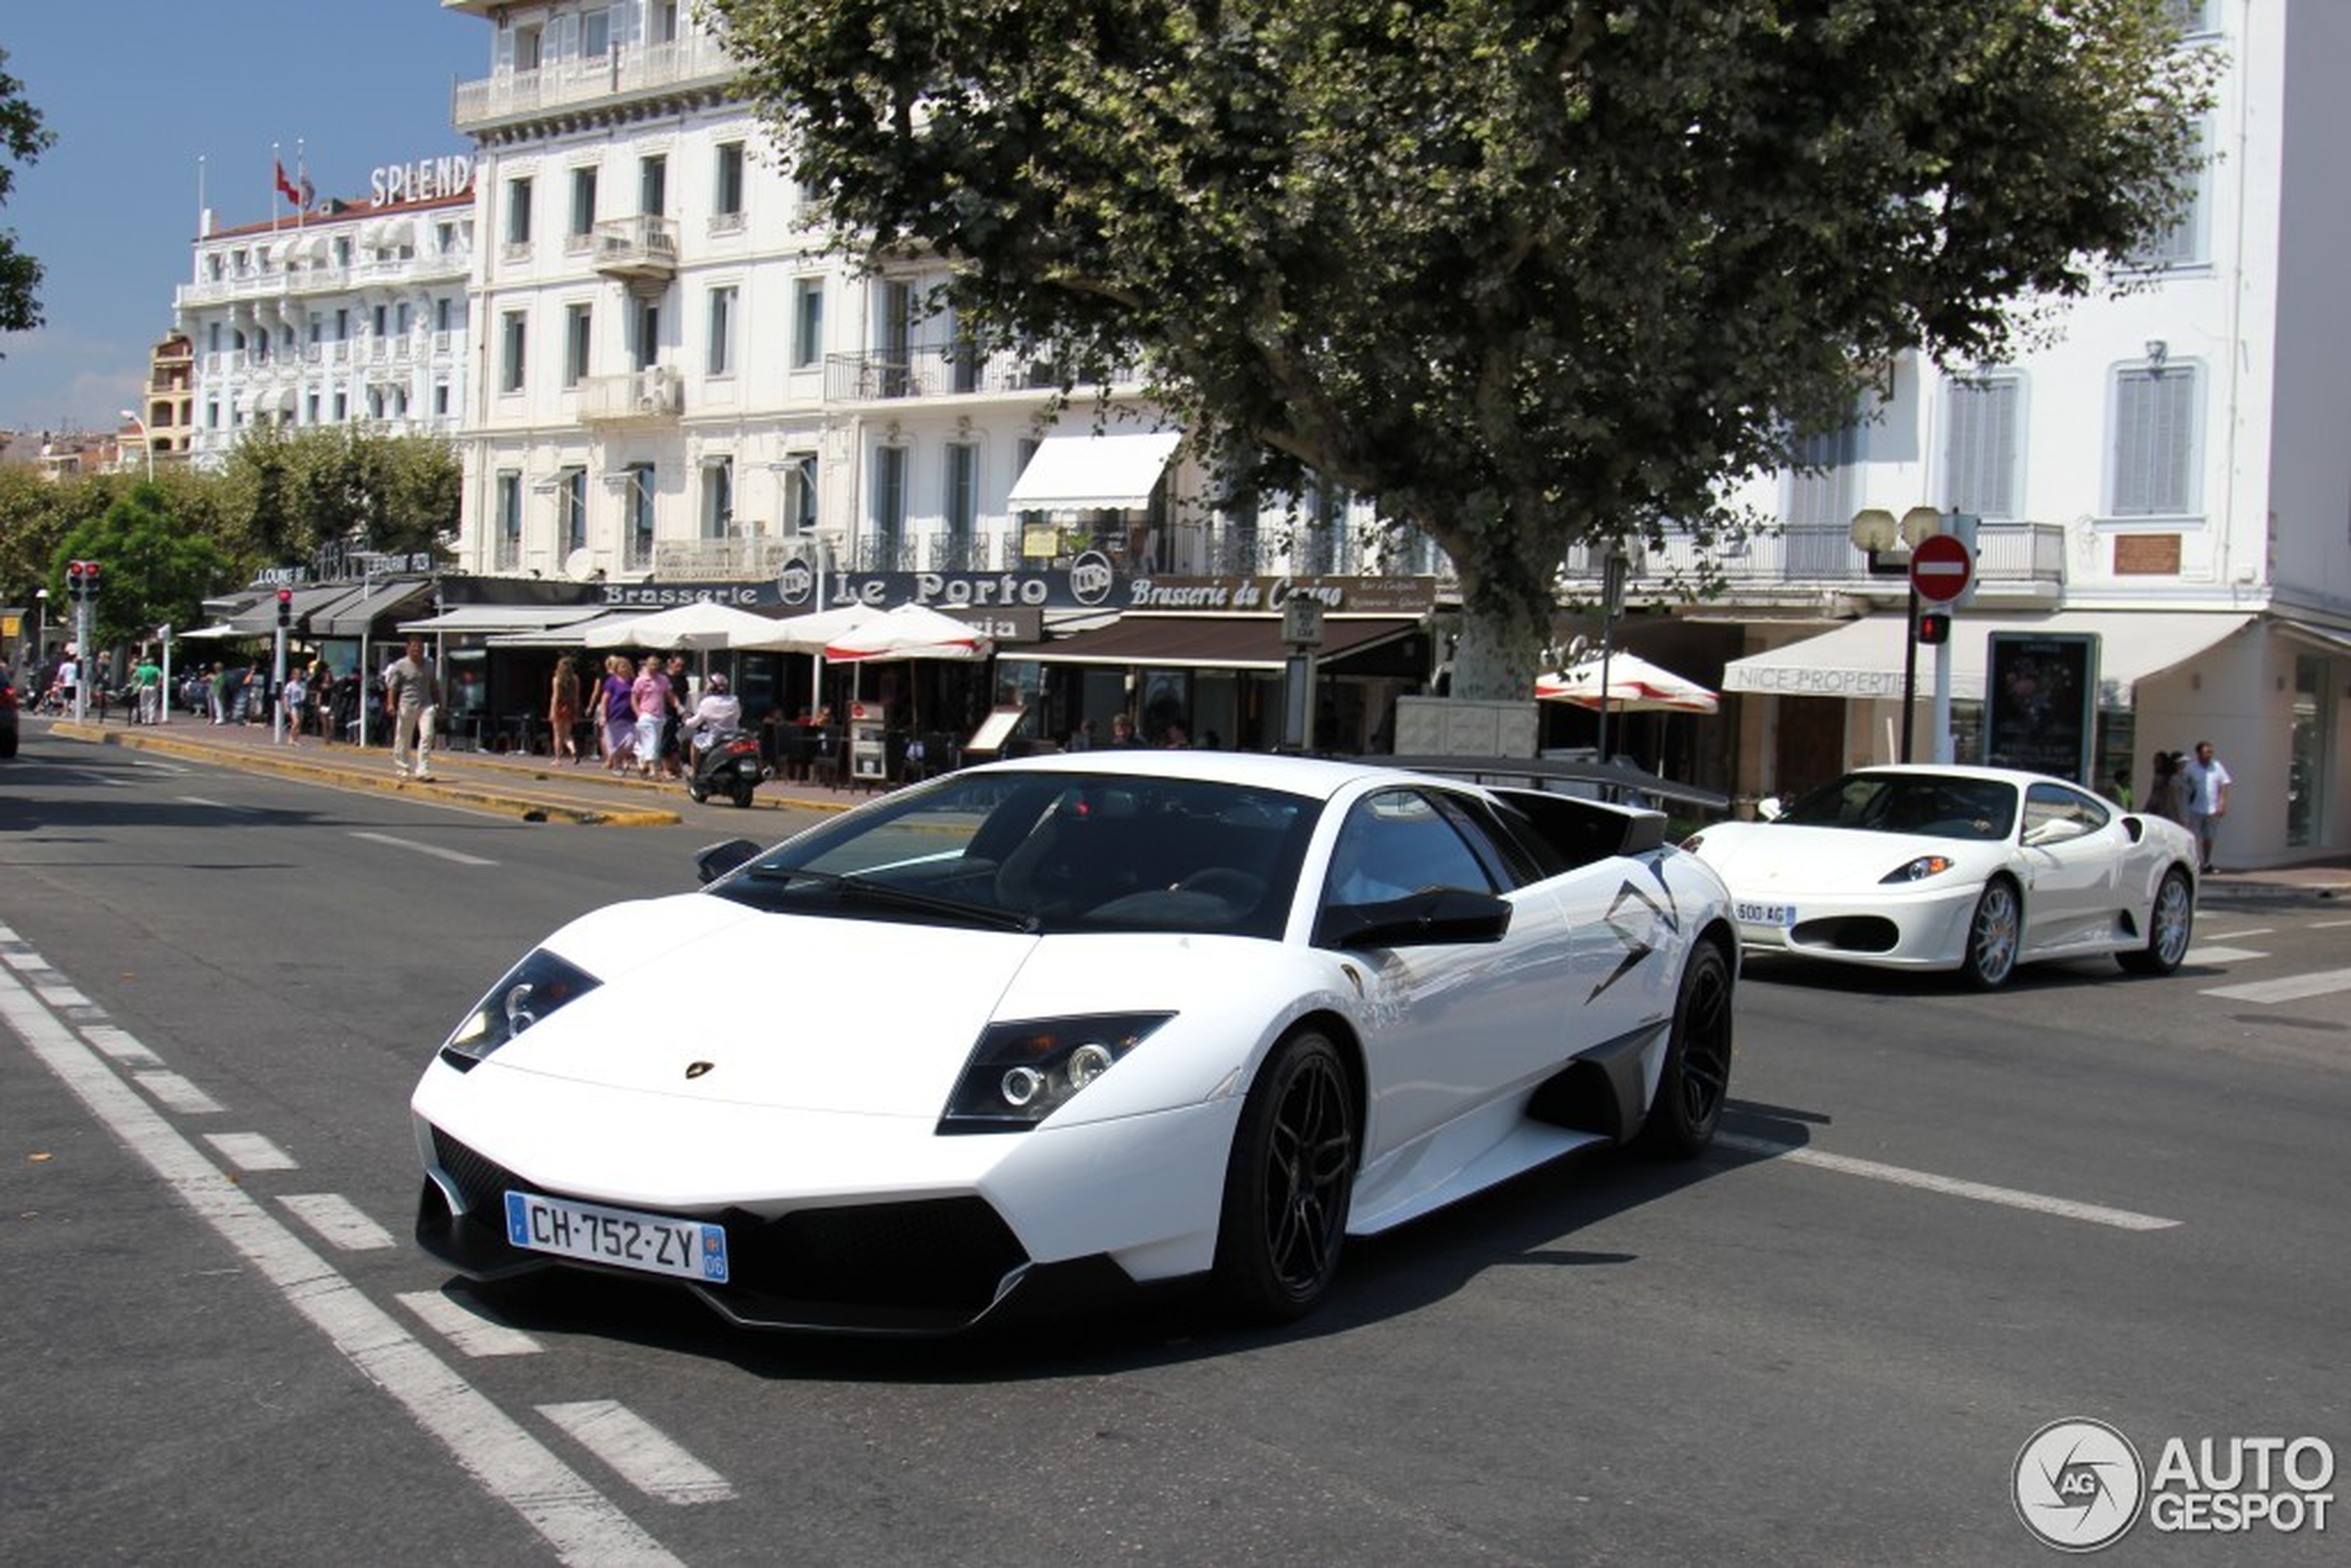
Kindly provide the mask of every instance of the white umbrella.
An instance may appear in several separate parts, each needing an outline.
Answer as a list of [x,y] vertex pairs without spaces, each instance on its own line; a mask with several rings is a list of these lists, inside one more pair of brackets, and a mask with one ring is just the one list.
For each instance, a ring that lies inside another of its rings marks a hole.
[[919,658],[973,660],[987,658],[992,652],[992,643],[967,624],[921,605],[908,603],[829,641],[823,650],[827,659],[838,662],[876,661]]
[[746,611],[705,600],[678,604],[621,624],[591,627],[581,640],[588,647],[624,647],[667,651],[706,651],[729,646],[729,637],[761,631],[776,623]]
[[775,620],[764,620],[758,628],[729,635],[727,645],[730,650],[823,653],[827,643],[883,616],[886,612],[862,603],[851,603],[829,609]]
[[[1653,711],[1714,714],[1720,705],[1715,692],[1632,653],[1616,650],[1607,659],[1607,712]],[[1601,660],[1594,656],[1565,670],[1538,677],[1535,693],[1541,700],[1566,702],[1590,710],[1600,707]]]

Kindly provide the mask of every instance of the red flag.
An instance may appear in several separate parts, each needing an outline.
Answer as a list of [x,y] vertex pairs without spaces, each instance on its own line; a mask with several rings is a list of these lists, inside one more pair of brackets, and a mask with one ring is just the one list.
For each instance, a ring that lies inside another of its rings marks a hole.
[[289,178],[280,159],[275,162],[275,178],[277,192],[298,207],[303,205],[301,194]]

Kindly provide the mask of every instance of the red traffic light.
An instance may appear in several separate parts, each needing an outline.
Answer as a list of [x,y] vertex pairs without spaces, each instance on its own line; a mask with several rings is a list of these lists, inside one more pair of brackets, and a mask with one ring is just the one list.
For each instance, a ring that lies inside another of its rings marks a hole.
[[281,588],[277,591],[277,601],[282,606],[291,604],[292,594],[291,589]]
[[1929,612],[1919,616],[1917,628],[1917,641],[1924,645],[1939,645],[1947,642],[1952,618],[1947,613]]
[[281,628],[291,627],[291,607],[293,595],[290,588],[281,587],[277,591],[277,614],[278,625]]

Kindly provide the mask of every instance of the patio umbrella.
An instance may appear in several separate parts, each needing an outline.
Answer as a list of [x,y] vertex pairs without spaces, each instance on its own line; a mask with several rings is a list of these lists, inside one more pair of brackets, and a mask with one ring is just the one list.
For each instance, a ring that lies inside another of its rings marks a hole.
[[885,612],[862,603],[851,603],[825,610],[773,620],[763,620],[758,627],[730,634],[726,646],[734,651],[763,651],[823,654],[828,642],[882,617]]
[[898,606],[877,618],[829,641],[823,649],[826,658],[838,662],[881,661],[902,659],[986,659],[993,652],[992,643],[967,624],[921,605],[909,604]]
[[[1717,693],[1634,654],[1614,650],[1607,660],[1606,710],[1611,714],[1640,711],[1712,714],[1719,710]],[[1539,677],[1535,691],[1538,699],[1569,703],[1594,711],[1601,706],[1601,662],[1597,656],[1559,672]]]
[[746,611],[703,600],[676,605],[621,624],[591,626],[582,640],[585,646],[641,648],[650,650],[706,652],[729,646],[729,636],[763,630],[776,623]]

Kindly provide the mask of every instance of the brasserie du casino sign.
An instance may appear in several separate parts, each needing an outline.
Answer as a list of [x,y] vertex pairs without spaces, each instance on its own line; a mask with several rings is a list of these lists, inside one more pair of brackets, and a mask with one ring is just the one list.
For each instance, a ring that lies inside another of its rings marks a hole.
[[1292,597],[1312,598],[1337,614],[1420,615],[1435,607],[1434,578],[1282,577],[1175,577],[1125,573],[1104,553],[1088,551],[1074,558],[1066,567],[990,572],[834,571],[822,577],[809,562],[792,561],[773,580],[706,582],[678,581],[605,585],[603,603],[615,608],[657,608],[704,599],[742,607],[777,606],[802,613],[854,604],[884,609],[910,602],[943,611],[1061,609],[1252,614],[1275,614]]

